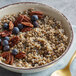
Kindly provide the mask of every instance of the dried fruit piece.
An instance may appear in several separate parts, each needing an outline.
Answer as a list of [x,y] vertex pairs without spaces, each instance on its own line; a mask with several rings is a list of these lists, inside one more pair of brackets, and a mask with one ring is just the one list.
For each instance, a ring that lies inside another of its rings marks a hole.
[[12,30],[14,27],[14,25],[12,21],[10,21],[9,24],[9,30]]
[[26,56],[25,53],[21,52],[19,53],[14,57],[20,59],[26,58],[24,57]]
[[12,47],[18,43],[20,39],[18,39],[20,38],[16,36],[12,38],[9,40],[9,44],[11,48]]
[[28,27],[26,28],[24,28],[20,31],[22,32],[26,32],[32,30],[32,28]]
[[0,32],[0,36],[3,37],[10,36],[12,32],[10,31],[4,30],[6,31]]
[[24,25],[32,28],[34,26],[29,22],[22,22],[20,23]]

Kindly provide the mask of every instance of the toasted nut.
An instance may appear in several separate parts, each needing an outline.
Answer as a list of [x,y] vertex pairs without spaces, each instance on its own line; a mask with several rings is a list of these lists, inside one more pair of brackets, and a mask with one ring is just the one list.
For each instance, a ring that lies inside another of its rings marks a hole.
[[27,16],[24,15],[24,17],[22,21],[25,22],[31,22],[31,19]]
[[37,11],[33,11],[29,13],[30,16],[34,15],[38,15],[39,19],[43,18],[43,12]]
[[19,15],[16,19],[14,23],[16,27],[17,26],[18,26],[19,23],[24,22],[31,22],[30,18],[24,15]]
[[29,22],[22,22],[20,23],[26,26],[28,26],[32,28],[34,26]]
[[12,30],[14,27],[14,25],[12,21],[10,21],[9,24],[9,30]]
[[3,45],[0,45],[0,49],[1,51],[3,47],[1,46]]
[[43,17],[43,15],[38,15],[39,19],[42,19]]
[[20,39],[18,39],[20,38],[16,36],[16,37],[11,38],[9,41],[10,48],[11,47],[12,47],[18,43]]
[[20,31],[22,32],[26,32],[32,30],[32,28],[28,27],[26,28],[24,28]]
[[14,61],[14,57],[11,53],[10,57],[11,59],[10,64],[12,65]]
[[8,64],[10,63],[10,53],[8,53],[7,57],[6,55],[6,59],[5,63]]
[[10,31],[4,30],[6,31],[0,32],[0,36],[3,37],[10,36],[12,32]]
[[10,53],[8,52],[4,52],[0,55],[4,58]]
[[11,64],[12,65],[14,61],[14,56],[9,52],[4,52],[0,55],[7,60],[4,62],[7,64]]
[[20,59],[26,58],[24,57],[26,56],[25,53],[21,52],[19,53],[14,57]]
[[43,12],[39,11],[33,11],[28,14],[32,15],[36,15],[34,14],[39,15],[43,15]]

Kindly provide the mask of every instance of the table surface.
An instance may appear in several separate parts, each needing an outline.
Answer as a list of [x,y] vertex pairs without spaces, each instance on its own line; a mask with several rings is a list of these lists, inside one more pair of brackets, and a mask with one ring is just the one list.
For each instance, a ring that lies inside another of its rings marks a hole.
[[[0,0],[0,7],[13,3],[20,2],[28,1],[33,2],[31,1],[36,2],[40,2],[48,5],[51,6],[55,7],[57,9],[63,13],[68,19],[71,23],[71,24],[76,25],[76,16],[75,18],[76,14],[76,0],[41,0],[43,1],[39,0]],[[8,76],[6,75],[11,76],[20,76],[22,75],[17,73],[11,72],[0,67],[0,76]]]

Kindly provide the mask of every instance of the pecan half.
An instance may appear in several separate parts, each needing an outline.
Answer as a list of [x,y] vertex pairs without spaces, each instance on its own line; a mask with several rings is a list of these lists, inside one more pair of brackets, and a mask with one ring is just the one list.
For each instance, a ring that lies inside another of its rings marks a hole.
[[6,31],[0,32],[0,36],[3,37],[9,36],[13,33],[10,31],[4,30]]
[[33,11],[28,14],[32,15],[36,15],[34,14],[39,15],[43,15],[43,12],[39,11]]
[[1,46],[3,45],[0,45],[0,49],[1,51],[3,47]]
[[28,27],[26,28],[24,28],[20,31],[22,32],[26,32],[32,30],[32,28]]
[[24,57],[26,56],[25,53],[21,52],[19,53],[14,57],[20,59],[26,58]]
[[12,21],[10,21],[9,24],[9,30],[12,30],[14,27],[14,25]]
[[31,22],[31,19],[27,16],[23,15],[24,17],[22,21],[25,22]]
[[43,15],[38,15],[38,18],[41,19],[43,18]]
[[37,11],[33,11],[29,13],[30,16],[34,15],[38,15],[38,16],[40,19],[43,18],[43,12]]
[[19,15],[16,19],[14,23],[16,27],[17,25],[18,27],[18,23],[21,23],[24,17],[21,15]]
[[32,20],[30,18],[24,15],[19,15],[16,19],[14,23],[16,27],[19,23],[24,22],[30,22]]
[[11,55],[10,59],[11,58],[10,64],[12,65],[14,61],[14,57],[11,53],[10,57]]
[[5,56],[6,60],[5,63],[8,64],[10,63],[10,51],[6,57]]
[[18,26],[18,24],[17,20],[15,20],[14,25],[17,26]]
[[0,45],[0,50],[2,50],[3,49],[2,42],[1,40]]
[[9,52],[4,52],[0,55],[4,58],[8,55]]
[[11,64],[12,65],[14,61],[14,56],[9,52],[4,52],[0,55],[7,60],[4,62],[7,64]]
[[22,22],[20,23],[24,25],[32,28],[34,26],[29,22]]
[[20,39],[18,39],[20,38],[16,36],[12,38],[9,40],[9,44],[11,48],[12,47],[18,43]]

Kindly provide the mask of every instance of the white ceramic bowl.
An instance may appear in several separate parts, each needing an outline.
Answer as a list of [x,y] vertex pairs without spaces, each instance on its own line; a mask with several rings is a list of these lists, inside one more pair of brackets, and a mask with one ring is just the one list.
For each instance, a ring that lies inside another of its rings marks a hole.
[[69,39],[68,40],[69,44],[65,52],[58,58],[50,63],[47,64],[39,67],[33,68],[29,68],[25,69],[27,68],[23,68],[19,67],[21,68],[17,67],[13,67],[10,65],[8,65],[4,63],[0,63],[0,67],[1,65],[2,67],[15,72],[24,73],[32,73],[41,71],[50,68],[48,67],[52,68],[50,67],[57,65],[55,64],[61,60],[59,59],[62,59],[66,54],[68,52],[73,40],[73,33],[71,25],[65,16],[61,13],[55,9],[44,4],[31,2],[19,2],[21,3],[16,3],[5,6],[1,8],[0,9],[0,19],[5,15],[10,14],[19,13],[17,12],[23,11],[29,8],[34,8],[38,9],[38,10],[43,12],[48,15],[56,18],[56,19],[61,21],[65,30],[67,34]]

